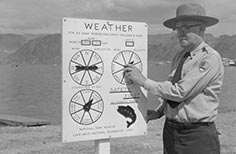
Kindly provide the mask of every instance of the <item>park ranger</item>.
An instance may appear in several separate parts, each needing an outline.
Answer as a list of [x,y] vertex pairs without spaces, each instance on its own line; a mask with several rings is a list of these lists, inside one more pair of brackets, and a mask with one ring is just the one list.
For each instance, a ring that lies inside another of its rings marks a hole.
[[125,76],[130,79],[135,83],[143,87],[147,90],[163,99],[163,101],[159,107],[155,110],[149,110],[147,116],[147,120],[151,120],[159,118],[165,115],[166,118],[163,130],[163,140],[164,154],[220,154],[220,145],[218,136],[214,121],[215,121],[219,104],[219,96],[222,86],[224,70],[221,57],[217,51],[212,48],[203,40],[205,31],[205,29],[218,23],[218,19],[211,17],[205,15],[205,10],[201,5],[192,3],[190,4],[183,4],[178,7],[176,13],[176,17],[169,19],[164,22],[164,26],[173,29],[176,33],[179,43],[182,48],[182,50],[175,55],[171,64],[171,69],[168,81],[160,82],[154,81],[143,76],[139,70],[134,65],[130,64],[127,65],[124,71]]

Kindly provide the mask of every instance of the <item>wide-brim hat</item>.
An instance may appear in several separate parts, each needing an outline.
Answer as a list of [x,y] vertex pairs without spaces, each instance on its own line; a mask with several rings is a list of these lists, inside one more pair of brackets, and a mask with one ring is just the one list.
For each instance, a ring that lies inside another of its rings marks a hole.
[[166,27],[174,29],[176,25],[176,22],[184,20],[199,20],[204,22],[207,28],[208,27],[216,24],[220,21],[217,18],[206,16],[205,9],[199,4],[189,3],[191,4],[183,4],[178,7],[176,11],[176,17],[167,20],[163,23]]

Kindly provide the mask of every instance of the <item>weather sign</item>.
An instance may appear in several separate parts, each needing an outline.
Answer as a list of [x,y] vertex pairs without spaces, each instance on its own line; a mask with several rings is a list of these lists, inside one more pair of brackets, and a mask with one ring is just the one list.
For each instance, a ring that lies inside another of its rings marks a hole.
[[125,64],[133,64],[145,75],[147,75],[147,26],[145,23],[137,22],[114,21],[71,18],[64,18],[62,22],[62,138],[63,142],[91,140],[141,135],[145,135],[147,131],[147,126],[145,118],[147,109],[146,98],[146,91],[141,88],[128,79],[124,73]]

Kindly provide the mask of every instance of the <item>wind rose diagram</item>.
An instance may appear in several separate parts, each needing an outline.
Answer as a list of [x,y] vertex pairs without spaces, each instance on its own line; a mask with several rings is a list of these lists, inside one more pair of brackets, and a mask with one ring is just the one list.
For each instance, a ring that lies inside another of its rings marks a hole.
[[95,52],[92,50],[85,49],[78,52],[71,58],[69,69],[70,75],[74,81],[78,84],[82,86],[90,86],[95,84],[99,81],[103,74],[104,69],[104,65],[102,60],[100,56]]
[[111,71],[114,78],[117,82],[123,85],[129,85],[133,83],[132,81],[126,78],[125,79],[125,74],[123,72],[126,64],[131,64],[135,65],[142,73],[142,63],[140,58],[137,53],[134,52],[129,50],[126,50],[119,52],[114,58],[111,65]]
[[71,100],[69,106],[69,111],[71,116],[73,120],[79,124],[84,125],[89,125],[95,123],[101,116],[103,112],[104,107],[104,103],[102,97],[96,91],[89,89],[83,89],[85,90],[81,90],[74,95]]

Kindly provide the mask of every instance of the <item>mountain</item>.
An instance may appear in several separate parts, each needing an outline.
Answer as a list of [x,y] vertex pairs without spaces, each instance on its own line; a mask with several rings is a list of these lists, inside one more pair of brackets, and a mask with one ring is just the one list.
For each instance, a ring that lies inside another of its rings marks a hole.
[[[180,45],[179,47],[178,41],[176,37],[173,33],[169,34],[164,34],[160,35],[160,34],[152,36],[149,36],[148,47],[148,60],[153,61],[170,61],[177,51],[181,50]],[[220,37],[216,37],[211,34],[206,34],[204,39],[208,44],[219,52],[221,56],[227,58],[236,59],[236,35],[231,36],[225,35],[221,35]],[[151,39],[155,39],[155,41],[153,40],[149,40]],[[162,39],[159,38],[161,37]]]
[[[30,36],[32,35],[23,36],[24,39],[29,38],[22,46],[21,44],[25,41],[19,42],[21,43],[16,44],[14,49],[18,48],[17,50],[11,53],[5,58],[4,62],[8,64],[20,64],[24,63],[29,64],[61,64],[61,34],[43,34],[45,35]],[[176,52],[181,49],[178,43],[178,41],[174,33],[165,34],[148,35],[148,60],[157,62],[162,61],[170,61]],[[206,34],[205,37],[206,42],[218,51],[223,57],[227,58],[236,59],[236,35],[231,36],[225,35],[219,36],[221,37],[216,37],[211,34]]]
[[236,59],[236,35],[231,36],[225,35],[223,35],[219,37],[219,42],[215,45],[215,49],[218,51],[219,51],[223,58],[224,57],[234,59]]
[[17,50],[26,40],[24,37],[25,36],[13,34],[0,34],[0,52],[5,53],[11,53]]
[[[148,60],[151,61],[164,61],[168,60],[168,61],[172,59],[173,54],[180,50],[180,45],[179,47],[178,41],[175,35],[173,34],[163,34],[159,35],[159,34],[155,36],[149,36],[148,45]],[[153,39],[155,40],[150,40]],[[154,41],[154,45],[153,43]]]
[[161,44],[165,44],[171,37],[176,37],[174,35],[176,34],[172,33],[168,33],[166,34],[162,34],[152,35],[148,35],[148,44],[155,45]]
[[15,52],[16,51],[25,43],[31,39],[33,39],[37,37],[38,35],[31,34],[25,35],[12,34],[8,33],[10,34],[0,34],[0,63],[2,63],[6,57],[10,54]]
[[12,34],[0,34],[0,62],[1,62],[11,53],[15,52],[25,41],[24,37],[20,35]]
[[28,64],[59,64],[61,60],[61,35],[59,34],[47,34],[49,35],[44,35],[37,37],[34,39],[30,40],[20,47],[17,51],[13,53],[8,56],[5,62],[8,64],[14,63],[19,64],[25,63]]

